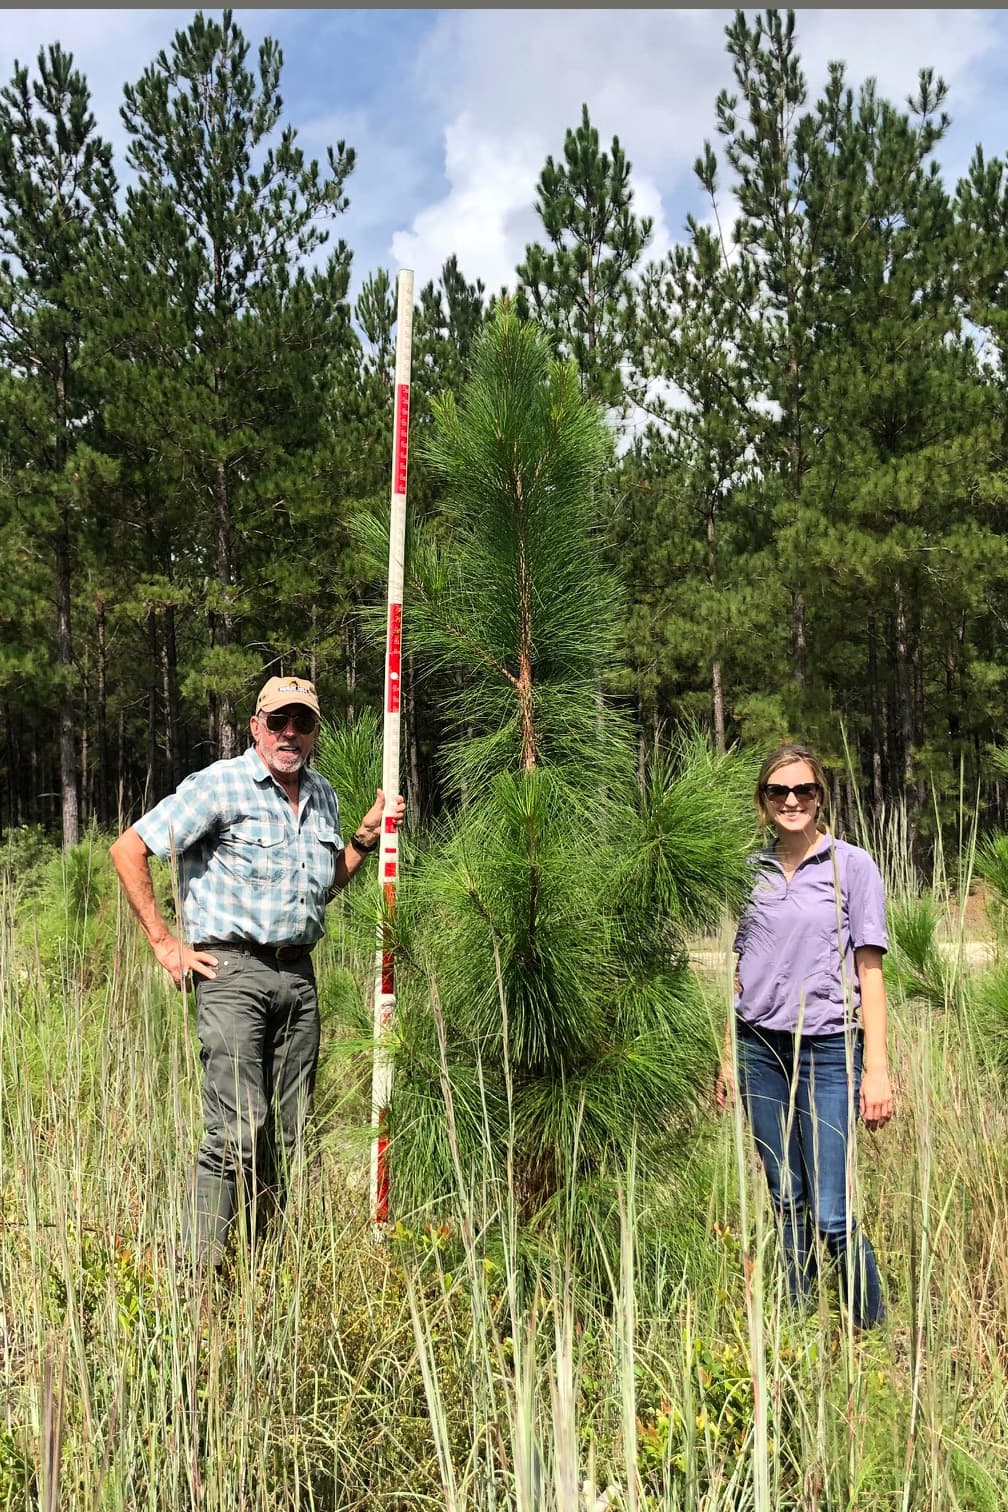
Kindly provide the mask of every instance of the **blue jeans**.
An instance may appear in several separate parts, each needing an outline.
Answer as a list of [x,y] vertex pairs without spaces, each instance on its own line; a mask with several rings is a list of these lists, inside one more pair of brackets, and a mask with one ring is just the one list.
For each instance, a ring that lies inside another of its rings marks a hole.
[[[852,1173],[848,1171],[848,1143],[857,1114],[862,1065],[862,1036],[853,1030],[850,1068],[847,1063],[847,1033],[800,1037],[788,1032],[757,1030],[739,1021],[737,1027],[739,1087],[778,1218],[789,1292],[797,1303],[807,1296],[815,1282],[816,1230],[836,1263],[841,1287],[858,1328],[872,1327],[884,1321],[885,1309],[877,1263],[870,1243],[847,1208]],[[848,1229],[853,1252],[848,1255]]]

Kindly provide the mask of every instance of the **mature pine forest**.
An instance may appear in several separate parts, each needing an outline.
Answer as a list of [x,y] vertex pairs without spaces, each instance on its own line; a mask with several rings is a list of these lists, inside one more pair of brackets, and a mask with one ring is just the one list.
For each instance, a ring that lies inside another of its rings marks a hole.
[[[695,146],[709,213],[688,221],[672,254],[656,260],[621,141],[601,142],[587,103],[532,187],[541,228],[506,290],[488,291],[452,258],[416,298],[409,504],[434,535],[446,516],[425,448],[435,398],[461,389],[475,335],[500,300],[543,327],[607,417],[612,451],[592,506],[604,556],[622,584],[617,652],[604,668],[605,693],[633,717],[642,755],[684,721],[708,731],[716,748],[803,734],[835,764],[841,813],[905,805],[923,843],[965,798],[985,822],[1006,822],[1001,754],[1008,574],[1006,521],[1008,180],[1004,162],[978,143],[966,178],[946,184],[938,163],[953,103],[937,73],[922,71],[913,99],[894,103],[849,83],[837,62],[819,98],[808,91],[792,12],[737,13],[724,31],[735,83],[713,103],[714,137]],[[175,785],[186,771],[242,749],[254,690],[273,671],[309,674],[337,721],[381,700],[383,565],[370,524],[388,507],[395,274],[372,269],[350,301],[352,255],[339,224],[353,191],[354,145],[337,141],[319,162],[304,157],[290,108],[281,103],[282,53],[268,41],[255,57],[230,11],[213,20],[200,13],[123,93],[126,162],[116,163],[91,114],[88,83],[56,39],[4,83],[0,97],[0,516],[5,589],[0,597],[0,826],[42,825],[73,845],[89,823],[111,830]],[[458,681],[410,650],[406,604],[406,768],[412,813],[433,816],[445,803],[443,751],[457,745]]]

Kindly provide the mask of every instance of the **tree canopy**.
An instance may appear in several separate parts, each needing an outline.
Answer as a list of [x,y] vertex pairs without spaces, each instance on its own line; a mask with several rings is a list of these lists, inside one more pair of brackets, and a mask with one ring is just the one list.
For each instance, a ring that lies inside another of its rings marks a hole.
[[[840,815],[907,801],[923,839],[964,781],[989,820],[1006,821],[1003,777],[987,756],[1001,736],[1008,565],[1004,519],[1007,187],[1004,162],[979,145],[964,179],[947,185],[936,162],[953,103],[941,78],[925,68],[911,100],[893,104],[869,81],[855,91],[838,61],[817,98],[808,90],[793,11],[731,15],[724,31],[734,84],[713,102],[714,141],[697,143],[696,175],[711,208],[660,258],[634,198],[633,166],[618,136],[603,145],[587,102],[529,191],[542,227],[515,271],[513,290],[490,297],[453,256],[417,296],[410,505],[424,541],[450,547],[412,609],[417,631],[452,592],[482,627],[521,624],[522,603],[484,603],[465,580],[467,537],[453,512],[451,469],[428,436],[449,434],[485,325],[506,297],[514,321],[539,327],[602,418],[606,452],[580,516],[615,596],[609,647],[576,671],[627,715],[641,776],[657,740],[684,722],[709,732],[716,749],[805,735],[837,765]],[[94,124],[86,81],[57,41],[0,89],[0,526],[7,568],[0,661],[0,823],[45,823],[72,843],[84,822],[123,823],[192,768],[241,747],[255,685],[278,669],[312,674],[333,714],[349,718],[381,697],[381,529],[388,491],[394,310],[392,270],[368,269],[350,307],[351,246],[332,236],[352,193],[355,147],[341,140],[312,160],[299,145],[296,109],[282,96],[282,50],[268,39],[255,57],[231,11],[196,16],[123,92],[126,189]],[[545,619],[514,665],[495,652],[480,672],[451,660],[448,639],[404,645],[407,772],[417,810],[434,817],[465,796],[483,760],[472,689],[491,702],[582,636],[568,551],[542,527],[565,494],[558,473],[546,494],[528,493],[527,534],[509,544],[549,585],[557,642]],[[468,505],[492,510],[498,478],[483,478]],[[526,718],[525,761],[537,761]]]

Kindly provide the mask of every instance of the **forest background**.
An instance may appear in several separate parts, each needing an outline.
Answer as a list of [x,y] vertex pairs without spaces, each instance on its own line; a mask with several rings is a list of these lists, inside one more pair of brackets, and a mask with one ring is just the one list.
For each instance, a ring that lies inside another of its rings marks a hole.
[[[443,502],[424,455],[433,397],[460,389],[475,335],[501,298],[540,322],[609,416],[613,452],[596,500],[598,534],[624,586],[619,652],[605,670],[606,695],[634,717],[641,755],[685,719],[701,724],[717,748],[802,733],[836,765],[834,806],[842,817],[906,801],[920,847],[976,793],[982,823],[1003,824],[1006,798],[999,772],[1006,602],[1004,345],[1007,190],[1003,161],[978,145],[967,175],[945,185],[934,156],[948,125],[944,82],[924,70],[913,99],[898,104],[847,86],[839,63],[818,99],[808,96],[792,12],[737,13],[725,30],[736,86],[716,99],[716,140],[697,143],[697,172],[711,209],[659,263],[644,263],[651,227],[635,210],[632,169],[617,138],[601,143],[587,105],[543,167],[535,197],[542,237],[528,246],[509,289],[488,291],[453,259],[418,293],[414,328],[410,496],[413,515],[437,532]],[[231,13],[196,17],[124,92],[127,190],[91,116],[87,82],[55,40],[0,95],[0,533],[6,581],[0,609],[0,825],[42,824],[72,846],[90,822],[108,830],[130,820],[192,769],[242,748],[255,689],[272,672],[308,673],[337,722],[381,699],[383,564],[368,553],[366,522],[388,507],[395,273],[376,268],[349,302],[352,250],[337,235],[353,182],[354,146],[337,141],[320,164],[306,159],[281,94],[282,54],[267,40],[255,58]],[[437,674],[410,653],[406,605],[405,770],[412,815],[433,818],[443,807],[441,751],[456,738],[457,674]]]

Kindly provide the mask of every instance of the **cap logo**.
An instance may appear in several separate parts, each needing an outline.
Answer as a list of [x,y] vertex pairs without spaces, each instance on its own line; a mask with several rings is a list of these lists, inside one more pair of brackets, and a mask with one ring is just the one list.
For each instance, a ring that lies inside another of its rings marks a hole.
[[312,710],[317,716],[321,716],[317,692],[313,683],[308,679],[291,676],[276,676],[269,679],[259,692],[256,703],[256,714],[273,712],[282,706],[284,702],[302,703]]

